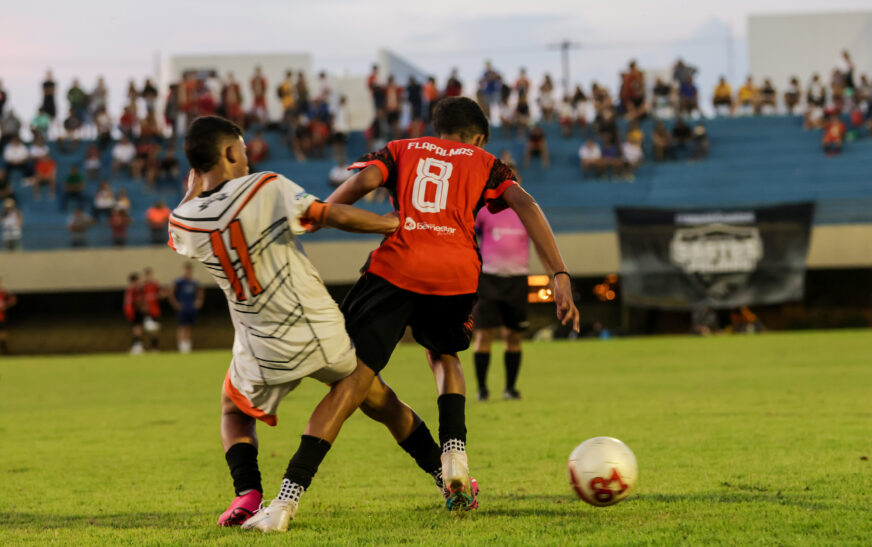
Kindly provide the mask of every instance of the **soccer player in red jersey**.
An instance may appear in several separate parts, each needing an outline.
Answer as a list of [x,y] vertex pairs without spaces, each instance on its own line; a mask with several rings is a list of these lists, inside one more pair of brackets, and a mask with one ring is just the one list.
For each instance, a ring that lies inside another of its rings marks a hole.
[[132,330],[132,342],[130,353],[135,355],[143,353],[142,339],[144,314],[143,311],[143,290],[137,273],[132,273],[128,278],[128,285],[125,290],[123,305],[123,311],[125,316],[131,324]]
[[[463,508],[476,505],[474,484],[470,481],[466,454],[465,381],[457,353],[469,347],[472,330],[471,314],[482,266],[473,230],[477,210],[486,206],[493,213],[509,207],[517,213],[553,279],[558,320],[578,330],[579,315],[572,298],[571,282],[550,227],[536,201],[517,184],[512,169],[482,149],[489,137],[489,122],[478,104],[466,97],[444,98],[434,109],[433,124],[438,137],[394,141],[351,166],[362,169],[332,193],[327,202],[351,204],[382,185],[388,190],[400,219],[400,228],[386,238],[369,257],[362,276],[341,306],[361,364],[354,373],[359,376],[358,393],[347,394],[351,401],[362,400],[371,378],[381,371],[408,326],[424,348],[438,387],[440,449],[430,435],[419,435],[415,452],[438,458],[447,492],[446,507]],[[318,452],[301,444],[289,468],[290,474],[310,480],[327,451]],[[331,405],[320,405],[309,423],[324,424],[326,432],[341,426],[344,417],[339,410],[331,416]]]
[[143,307],[145,315],[143,321],[144,331],[149,334],[150,341],[149,351],[157,351],[159,347],[160,319],[161,316],[160,300],[166,296],[165,291],[154,277],[152,268],[148,267],[144,269],[144,277],[142,286],[143,300]]
[[0,279],[0,354],[4,354],[8,353],[8,336],[6,324],[6,311],[15,305],[17,301],[16,296],[3,288],[2,279]]

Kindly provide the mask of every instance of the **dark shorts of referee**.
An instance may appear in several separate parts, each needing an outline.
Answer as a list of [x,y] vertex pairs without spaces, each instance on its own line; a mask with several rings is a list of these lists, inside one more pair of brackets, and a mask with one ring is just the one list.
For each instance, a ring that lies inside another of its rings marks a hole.
[[400,288],[380,277],[366,272],[353,287],[342,303],[341,310],[345,316],[347,332],[355,345],[358,358],[377,374],[386,366],[394,349],[404,335],[407,326],[411,327],[413,336],[420,345],[437,354],[453,354],[467,349],[470,344],[472,332],[471,312],[476,300],[476,294],[446,295],[434,295],[420,294]]
[[492,274],[482,273],[479,282],[479,298],[473,312],[474,325],[476,329],[490,329],[504,326],[513,331],[525,331],[529,325],[527,313],[528,299],[528,280],[526,275],[512,276],[501,276]]

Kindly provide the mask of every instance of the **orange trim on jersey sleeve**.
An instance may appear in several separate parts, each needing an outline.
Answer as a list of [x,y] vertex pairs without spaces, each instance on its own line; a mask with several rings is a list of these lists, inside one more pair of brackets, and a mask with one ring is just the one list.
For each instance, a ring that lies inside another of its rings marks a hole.
[[264,411],[253,406],[249,400],[240,392],[233,385],[230,379],[230,372],[228,369],[224,384],[224,392],[242,412],[271,426],[277,425],[277,416],[265,413]]
[[202,229],[188,226],[170,218],[169,224],[174,227],[187,231],[191,232],[204,233],[209,233],[213,230]]
[[231,218],[230,221],[234,220],[245,206],[254,196],[259,190],[269,182],[276,179],[279,176],[273,173],[268,173],[263,176],[255,185],[253,189],[251,190],[242,203]]
[[305,218],[318,224],[324,224],[330,204],[319,201],[314,201],[307,210],[304,216]]
[[387,166],[380,160],[375,159],[370,161],[360,162],[356,162],[352,164],[348,167],[348,170],[357,169],[362,169],[371,165],[376,166],[380,171],[382,175],[383,179],[383,183],[387,181],[389,175]]
[[485,190],[484,195],[486,202],[490,202],[500,198],[505,191],[511,186],[517,184],[517,182],[513,180],[506,180],[500,184],[497,188],[493,189],[489,189]]

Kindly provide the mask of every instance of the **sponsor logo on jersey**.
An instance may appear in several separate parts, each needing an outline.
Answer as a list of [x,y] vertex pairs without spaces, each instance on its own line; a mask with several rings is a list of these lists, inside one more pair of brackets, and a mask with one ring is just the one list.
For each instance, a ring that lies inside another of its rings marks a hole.
[[511,237],[514,236],[526,236],[527,234],[525,230],[520,228],[502,227],[495,227],[492,231],[492,237],[495,241],[499,241],[505,236]]
[[456,228],[442,225],[436,225],[425,222],[417,222],[413,219],[409,217],[406,217],[403,228],[408,231],[417,230],[425,230],[434,232],[440,235],[452,235],[456,232]]
[[199,211],[203,211],[213,204],[213,203],[227,199],[228,195],[222,192],[202,199],[198,206]]

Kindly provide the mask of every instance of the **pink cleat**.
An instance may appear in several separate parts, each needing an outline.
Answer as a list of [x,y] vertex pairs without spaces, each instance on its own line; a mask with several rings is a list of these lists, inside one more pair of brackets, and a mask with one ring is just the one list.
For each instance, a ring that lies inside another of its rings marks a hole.
[[243,495],[237,496],[227,510],[220,516],[217,525],[225,527],[239,526],[244,522],[251,517],[258,511],[262,498],[262,493],[255,490],[253,490]]
[[470,477],[469,480],[470,483],[471,497],[466,493],[458,492],[452,492],[447,488],[443,488],[442,493],[446,503],[446,507],[450,510],[461,510],[466,511],[473,510],[478,508],[478,503],[477,496],[479,492],[479,486],[476,478]]

